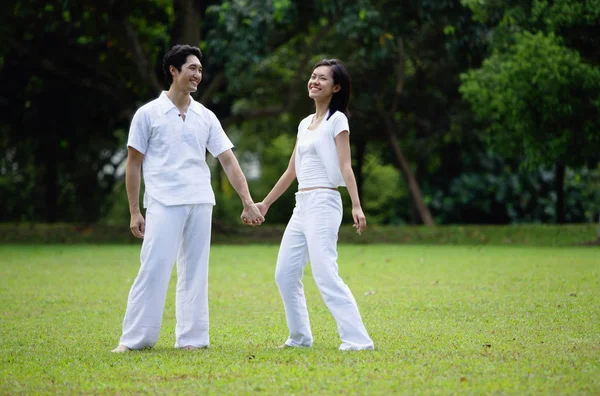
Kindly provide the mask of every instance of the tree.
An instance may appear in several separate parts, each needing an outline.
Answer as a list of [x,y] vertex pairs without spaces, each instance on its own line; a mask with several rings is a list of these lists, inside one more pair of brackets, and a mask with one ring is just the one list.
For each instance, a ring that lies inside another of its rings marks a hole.
[[[402,175],[408,187],[416,214],[415,220],[431,225],[434,221],[420,186],[430,164],[439,158],[435,150],[446,144],[456,122],[467,113],[458,93],[458,71],[466,68],[483,48],[475,38],[480,34],[470,30],[470,11],[455,1],[436,2],[426,1],[413,2],[375,1],[362,0],[351,2],[330,1],[296,2],[289,13],[302,19],[292,18],[293,23],[303,22],[293,35],[287,35],[287,30],[273,32],[279,37],[262,60],[248,69],[252,75],[242,84],[233,108],[244,129],[264,122],[264,131],[271,130],[278,134],[282,130],[294,131],[298,119],[310,110],[310,102],[304,99],[304,80],[312,64],[324,57],[338,57],[348,65],[355,83],[351,111],[352,142],[355,153],[355,166],[359,187],[363,185],[361,169],[370,144],[386,143],[383,161],[393,163]],[[268,126],[264,118],[248,118],[250,114],[269,117]],[[264,132],[259,140],[269,139],[269,132]],[[277,119],[282,127],[272,128]],[[260,141],[253,146],[260,150]],[[470,57],[461,54],[470,53]]]
[[[600,72],[597,54],[589,50],[590,33],[599,28],[600,1],[571,4],[565,1],[547,2],[534,0],[530,2],[510,4],[498,14],[499,4],[491,1],[479,3],[468,1],[483,22],[493,13],[501,16],[497,31],[490,43],[492,53],[480,68],[462,75],[461,93],[470,102],[475,113],[482,122],[486,123],[490,143],[504,155],[523,157],[523,166],[552,165],[556,168],[556,222],[564,223],[564,175],[566,166],[578,166],[598,160],[600,149],[599,117],[600,103]],[[569,43],[582,52],[566,47],[565,43]],[[572,28],[579,23],[579,29]],[[556,35],[555,31],[565,36]]]
[[[5,44],[0,52],[0,73],[3,83],[0,89],[0,98],[5,116],[0,121],[0,153],[3,165],[0,169],[2,206],[10,210],[2,211],[2,220],[55,221],[95,221],[101,213],[104,200],[116,181],[115,170],[121,159],[115,156],[124,143],[125,133],[130,117],[139,101],[155,95],[154,90],[162,87],[153,68],[166,43],[166,26],[170,23],[172,12],[168,1],[132,2],[109,1],[101,4],[89,1],[49,3],[31,0],[3,3],[0,37]],[[13,187],[17,194],[8,194]]]

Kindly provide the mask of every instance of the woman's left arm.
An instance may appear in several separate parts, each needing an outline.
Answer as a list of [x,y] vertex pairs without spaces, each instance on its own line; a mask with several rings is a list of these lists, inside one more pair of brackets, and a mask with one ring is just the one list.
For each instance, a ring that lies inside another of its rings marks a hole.
[[351,153],[349,135],[349,131],[343,131],[335,137],[336,148],[339,160],[340,169],[352,203],[352,214],[354,222],[354,226],[359,234],[366,229],[367,222],[361,206],[358,190],[354,174],[351,165]]

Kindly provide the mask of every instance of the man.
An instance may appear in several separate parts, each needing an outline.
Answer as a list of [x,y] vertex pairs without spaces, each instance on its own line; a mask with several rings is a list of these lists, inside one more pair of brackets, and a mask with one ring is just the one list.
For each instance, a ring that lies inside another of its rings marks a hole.
[[[205,160],[207,150],[219,160],[227,176],[243,203],[242,222],[252,225],[260,225],[265,220],[252,200],[244,175],[232,151],[232,145],[214,114],[192,98],[190,94],[195,91],[202,78],[202,54],[199,48],[186,45],[175,45],[163,58],[163,71],[171,87],[157,98],[138,109],[132,120],[127,144],[128,154],[126,173],[126,186],[131,216],[130,229],[135,236],[143,239],[140,258],[141,266],[130,292],[119,346],[112,352],[124,352],[154,346],[158,339],[168,285],[174,263],[177,260],[176,321],[176,348],[193,349],[209,347],[208,288],[208,267],[212,211],[215,199],[210,182],[210,171]],[[138,207],[142,166],[145,187],[144,200],[146,220]]]

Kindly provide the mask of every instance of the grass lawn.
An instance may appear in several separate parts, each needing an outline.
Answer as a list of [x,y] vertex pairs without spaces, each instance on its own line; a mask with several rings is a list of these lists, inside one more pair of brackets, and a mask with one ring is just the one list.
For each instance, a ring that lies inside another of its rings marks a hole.
[[0,246],[0,394],[123,394],[136,393],[181,394],[443,394],[600,394],[600,249],[589,247],[449,246],[340,245],[340,273],[353,292],[376,347],[376,351],[340,352],[336,325],[322,301],[307,268],[305,284],[315,343],[311,349],[276,349],[287,337],[283,308],[273,277],[277,246],[213,246],[210,271],[211,348],[205,351],[174,351],[174,274],[167,299],[161,336],[155,349],[116,355],[109,352],[118,342],[128,292],[138,269],[139,245]]

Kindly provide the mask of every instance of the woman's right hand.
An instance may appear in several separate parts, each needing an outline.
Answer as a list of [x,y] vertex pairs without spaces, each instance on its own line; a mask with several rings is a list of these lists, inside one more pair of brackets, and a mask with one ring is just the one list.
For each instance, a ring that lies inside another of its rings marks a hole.
[[263,202],[260,202],[256,204],[256,205],[260,211],[263,216],[264,217],[268,211],[269,210],[269,206]]
[[353,207],[352,210],[352,214],[354,222],[354,223],[353,227],[356,228],[356,232],[360,235],[366,229],[367,225],[367,221],[362,209],[359,205],[358,207]]

